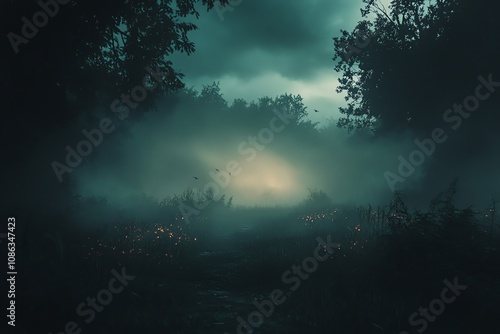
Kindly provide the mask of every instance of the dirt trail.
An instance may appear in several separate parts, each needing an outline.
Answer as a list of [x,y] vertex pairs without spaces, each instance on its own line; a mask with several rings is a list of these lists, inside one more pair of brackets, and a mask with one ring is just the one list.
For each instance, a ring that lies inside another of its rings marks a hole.
[[[238,325],[237,317],[240,316],[246,320],[251,312],[258,311],[253,304],[253,300],[263,300],[270,291],[260,291],[252,286],[241,288],[241,275],[238,271],[246,255],[241,252],[239,247],[233,244],[229,236],[212,246],[210,251],[201,252],[191,265],[196,266],[203,274],[198,281],[193,282],[189,285],[196,293],[198,297],[189,308],[189,312],[200,320],[203,325],[199,333],[211,334],[238,333],[237,329]],[[240,333],[298,333],[290,324],[290,320],[279,312],[275,312],[269,317],[264,317],[263,325],[251,332],[244,330]],[[243,233],[250,233],[248,230]]]

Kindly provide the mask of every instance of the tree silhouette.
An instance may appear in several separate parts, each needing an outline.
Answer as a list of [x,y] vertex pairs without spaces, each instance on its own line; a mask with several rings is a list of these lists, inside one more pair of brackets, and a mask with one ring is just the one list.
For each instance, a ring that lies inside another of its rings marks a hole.
[[[59,5],[58,13],[27,43],[17,45],[19,52],[7,40],[3,46],[8,48],[5,53],[7,57],[2,66],[5,89],[4,93],[11,105],[20,109],[33,110],[33,100],[36,99],[38,109],[49,108],[50,112],[46,112],[36,120],[49,124],[65,122],[73,117],[74,112],[69,113],[67,108],[83,110],[96,104],[96,96],[115,97],[142,83],[146,74],[152,79],[144,69],[148,66],[161,71],[163,80],[157,88],[150,93],[154,96],[182,87],[182,74],[174,70],[173,65],[167,57],[175,51],[189,54],[195,51],[195,47],[186,34],[196,29],[195,25],[184,20],[190,16],[200,16],[194,7],[198,0],[166,1],[149,0],[141,3],[121,0],[112,0],[105,3],[83,2],[70,2],[65,5]],[[29,17],[41,9],[35,1],[31,5],[21,4],[17,1],[9,1],[1,7],[5,17],[2,21],[2,29],[6,34],[15,33],[21,36],[22,17]],[[154,98],[147,98],[138,109],[149,110],[153,104]],[[215,0],[201,0],[202,4],[211,9],[214,5]],[[73,103],[68,102],[69,95]],[[33,112],[33,116],[42,114]]]
[[[139,85],[149,88],[156,84],[156,88],[148,91],[148,97],[130,112],[130,119],[138,118],[143,112],[151,109],[155,103],[155,98],[182,87],[182,75],[167,58],[174,52],[184,52],[189,54],[195,51],[195,46],[188,38],[187,34],[197,28],[188,18],[200,16],[194,5],[199,3],[208,10],[214,7],[216,0],[158,0],[135,1],[113,0],[104,2],[88,1],[69,1],[65,4],[48,0],[39,2],[6,0],[2,2],[0,26],[4,38],[1,45],[3,60],[0,66],[1,88],[0,95],[5,117],[2,123],[2,133],[11,145],[6,145],[4,153],[9,159],[10,163],[6,168],[4,185],[14,193],[16,188],[24,187],[20,182],[26,182],[26,186],[54,177],[50,162],[63,156],[65,146],[81,140],[82,123],[88,128],[97,127],[101,118],[106,117],[117,119],[110,107],[112,101]],[[38,27],[32,26],[30,34],[23,33],[24,18],[32,23],[34,14],[44,11],[39,3],[50,3],[52,14],[45,25]],[[9,176],[15,172],[25,174],[24,180],[17,180]],[[46,138],[58,134],[58,146]],[[161,80],[156,80],[147,67],[159,76]],[[55,204],[68,196],[53,199]],[[226,5],[228,0],[221,0],[221,4]]]
[[[388,9],[378,2],[368,3],[364,10],[376,14],[373,20],[364,19],[358,23],[352,32],[341,30],[341,36],[333,38],[335,50],[335,70],[342,73],[337,92],[346,94],[347,106],[339,108],[343,116],[337,124],[351,131],[367,127],[381,133],[411,129],[417,131],[429,131],[442,121],[442,113],[455,102],[462,102],[464,98],[474,92],[477,76],[495,73],[500,77],[498,38],[500,29],[493,21],[500,4],[483,1],[462,0],[442,1],[432,1],[428,4],[423,0],[393,1]],[[498,118],[498,113],[491,113],[481,119],[481,126],[485,126]],[[496,96],[486,102],[491,106],[498,100]]]

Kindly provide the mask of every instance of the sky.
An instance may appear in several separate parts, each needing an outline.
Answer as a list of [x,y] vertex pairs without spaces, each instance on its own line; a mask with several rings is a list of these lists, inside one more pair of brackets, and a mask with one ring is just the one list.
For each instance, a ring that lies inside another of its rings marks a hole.
[[[352,29],[361,16],[359,8],[363,5],[362,1],[343,0],[331,1],[253,1],[245,0],[231,2],[236,5],[226,11],[216,8],[208,13],[200,8],[200,18],[194,22],[199,29],[188,34],[197,51],[190,55],[175,53],[169,57],[176,69],[184,74],[183,83],[199,91],[204,86],[218,81],[223,97],[230,103],[238,97],[253,102],[264,96],[275,97],[285,93],[302,96],[308,112],[307,119],[324,127],[339,116],[338,109],[344,101],[343,96],[335,92],[339,76],[334,70],[334,50],[332,38],[340,33],[340,29]],[[232,140],[222,139],[225,144],[221,146],[208,130],[204,139],[205,145],[209,142],[218,147],[207,145],[191,148],[172,148],[172,142],[193,142],[192,132],[202,133],[208,127],[206,122],[190,122],[189,131],[183,121],[192,117],[189,110],[178,110],[163,123],[167,129],[161,133],[177,134],[154,139],[166,154],[153,163],[156,148],[149,148],[146,153],[141,147],[147,139],[145,133],[151,133],[150,124],[159,122],[156,116],[134,127],[135,142],[125,143],[123,151],[130,152],[132,162],[124,162],[120,166],[129,166],[121,176],[92,164],[84,167],[78,172],[82,194],[125,198],[138,192],[143,192],[159,198],[181,192],[187,187],[202,187],[191,180],[186,182],[186,175],[207,175],[224,161],[232,160],[231,156],[239,155],[232,142],[242,142],[240,138]],[[275,153],[270,147],[260,154],[256,162],[247,166],[242,176],[232,180],[228,196],[235,195],[234,203],[254,205],[267,205],[296,203],[306,197],[309,189],[320,189],[321,181],[310,179],[291,154]],[[237,119],[230,126],[246,136],[257,130],[244,126]],[[138,158],[133,152],[142,151],[145,156]],[[224,122],[215,118],[215,129]],[[186,166],[205,166],[194,168],[186,173]],[[167,165],[181,166],[178,172],[175,167],[163,169]],[[111,142],[110,149],[119,144]],[[340,131],[336,136],[345,137]],[[137,160],[145,163],[137,166]]]
[[[75,172],[82,196],[105,196],[111,202],[124,204],[132,197],[143,193],[159,199],[181,193],[188,188],[200,190],[217,182],[216,177],[221,182],[219,195],[233,196],[235,205],[286,205],[295,204],[306,198],[310,189],[325,191],[336,203],[385,204],[394,196],[383,174],[387,171],[395,172],[399,162],[397,158],[401,154],[406,156],[415,149],[413,133],[406,133],[401,137],[380,139],[367,145],[350,140],[344,130],[331,127],[327,132],[316,136],[303,136],[290,127],[277,134],[251,162],[247,160],[248,156],[240,152],[239,145],[269,126],[272,116],[260,116],[250,121],[238,116],[231,117],[216,110],[192,110],[189,105],[180,103],[173,108],[160,102],[159,111],[169,108],[169,112],[149,113],[143,120],[132,126],[130,136],[125,140],[119,137],[109,139],[99,149],[101,153],[99,159],[85,164]],[[219,82],[223,97],[231,104],[235,98],[242,98],[249,102],[265,96],[274,97],[287,93],[302,96],[310,120],[326,126],[339,117],[338,108],[345,103],[343,96],[335,92],[339,75],[334,70],[332,38],[339,35],[342,28],[350,32],[361,17],[360,12],[363,2],[350,0],[324,1],[319,0],[303,1],[255,1],[243,0],[229,11],[201,11],[200,19],[195,22],[199,29],[188,35],[197,49],[192,55],[176,54],[170,57],[176,69],[186,75],[183,80],[186,85],[200,91],[203,85]],[[467,173],[470,168],[465,164],[456,170],[465,185],[488,188],[492,180],[498,179],[495,168],[486,167],[480,175]],[[426,192],[426,202],[449,185],[454,178],[437,178]],[[402,189],[419,189],[419,181],[425,174],[425,164],[401,185]],[[242,170],[238,175],[216,174],[216,169],[224,171],[230,161],[237,161]],[[490,194],[487,190],[479,201],[485,202]],[[470,196],[464,191],[464,202],[470,201]]]
[[[100,155],[98,160],[83,165],[75,172],[80,183],[80,191],[84,196],[95,195],[127,202],[128,198],[143,193],[159,199],[181,193],[188,187],[196,191],[212,186],[220,189],[219,195],[234,196],[233,204],[248,206],[258,205],[265,206],[297,204],[306,198],[310,190],[322,190],[338,202],[344,203],[356,200],[367,202],[375,198],[388,200],[393,196],[383,177],[384,171],[394,166],[391,158],[406,148],[406,143],[387,139],[368,146],[350,140],[345,131],[334,126],[321,133],[314,131],[308,134],[279,120],[274,114],[225,113],[217,109],[204,108],[200,111],[180,102],[171,113],[151,112],[140,122],[133,125],[128,139],[111,138],[99,147]],[[241,170],[229,177],[230,161],[236,161]],[[262,142],[258,134],[271,128],[271,124],[281,130],[268,135],[264,133]],[[258,138],[258,146],[252,145],[250,137]]]
[[[339,118],[338,107],[342,105],[343,96],[335,92],[339,75],[334,70],[333,55],[334,51],[332,38],[339,35],[341,29],[351,30],[361,17],[359,9],[363,6],[362,0],[335,0],[289,1],[285,0],[261,1],[240,0],[232,3],[240,3],[228,11],[216,10],[207,13],[203,11],[196,24],[200,29],[189,34],[197,50],[193,55],[175,54],[170,58],[178,70],[185,74],[184,82],[186,86],[200,89],[203,85],[218,81],[226,99],[231,101],[235,98],[242,98],[248,101],[255,100],[263,96],[274,96],[284,93],[299,94],[303,97],[312,121],[324,124],[331,118]],[[321,112],[314,113],[313,108]]]

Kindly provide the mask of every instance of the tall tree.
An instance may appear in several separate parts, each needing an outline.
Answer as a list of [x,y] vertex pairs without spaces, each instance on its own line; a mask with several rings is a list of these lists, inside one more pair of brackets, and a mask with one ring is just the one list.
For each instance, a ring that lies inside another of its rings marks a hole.
[[[498,62],[500,27],[495,22],[500,5],[486,0],[434,0],[427,2],[423,0],[392,0],[388,9],[375,0],[367,4],[362,11],[364,19],[358,23],[352,32],[341,31],[341,36],[334,38],[336,70],[342,74],[337,92],[346,94],[347,106],[339,109],[343,116],[337,124],[350,130],[367,127],[382,133],[398,130],[412,129],[416,131],[429,131],[442,121],[443,112],[455,102],[462,102],[465,97],[473,92],[479,75],[485,76],[495,72],[500,79],[500,66]],[[482,125],[490,124],[493,119],[498,120],[498,113],[482,118]],[[498,97],[487,102],[492,106]],[[374,19],[369,20],[368,15],[374,15]]]
[[[174,64],[167,58],[174,52],[184,52],[190,55],[196,48],[188,38],[188,33],[197,27],[188,20],[193,16],[197,18],[199,8],[213,9],[215,5],[226,5],[228,0],[149,0],[143,1],[111,0],[103,2],[54,0],[26,1],[5,0],[0,5],[1,16],[0,27],[2,34],[1,52],[4,58],[0,65],[1,89],[0,93],[4,114],[1,133],[5,136],[4,155],[10,163],[4,169],[5,186],[11,194],[7,197],[14,197],[19,188],[27,188],[51,178],[57,183],[52,171],[51,162],[55,159],[64,157],[64,146],[81,139],[82,123],[97,128],[100,118],[105,116],[116,119],[117,114],[110,110],[110,102],[124,94],[129,94],[132,88],[141,85],[151,88],[146,99],[130,113],[130,118],[136,117],[153,106],[156,97],[182,87],[182,74],[174,69]],[[24,194],[24,197],[45,198],[57,188],[53,187],[36,193]],[[49,141],[45,138],[58,133],[58,142]],[[100,108],[99,114],[95,113],[96,107]],[[14,179],[13,175],[24,175]]]

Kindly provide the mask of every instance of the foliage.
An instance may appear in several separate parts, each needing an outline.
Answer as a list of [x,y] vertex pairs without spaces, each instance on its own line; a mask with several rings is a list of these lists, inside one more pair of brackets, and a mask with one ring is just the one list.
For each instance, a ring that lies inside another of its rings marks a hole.
[[[493,55],[498,55],[498,50],[492,49],[490,40],[498,36],[499,28],[493,25],[495,8],[499,5],[483,1],[462,0],[440,1],[409,0],[405,1],[392,0],[388,10],[378,0],[368,4],[362,12],[364,17],[351,32],[342,30],[340,36],[333,38],[335,50],[335,70],[342,74],[336,92],[346,94],[346,105],[339,109],[343,116],[338,122],[338,126],[353,130],[367,127],[379,132],[402,131],[410,128],[417,131],[428,130],[431,125],[441,120],[442,113],[456,101],[470,94],[474,87],[472,82],[479,74],[498,73],[499,66]],[[368,19],[368,14],[376,14],[373,20]],[[484,118],[482,124],[489,124]],[[471,59],[482,59],[476,62]]]

